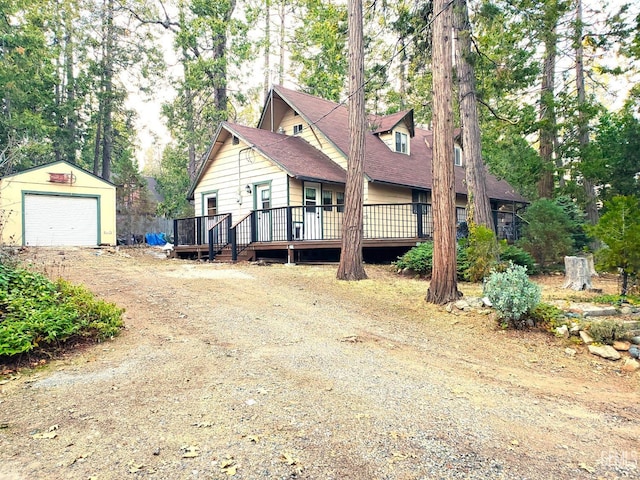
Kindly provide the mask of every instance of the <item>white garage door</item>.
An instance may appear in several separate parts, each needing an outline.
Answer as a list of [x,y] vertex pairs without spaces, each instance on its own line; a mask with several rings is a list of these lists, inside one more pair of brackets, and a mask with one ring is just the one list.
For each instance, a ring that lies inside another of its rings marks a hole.
[[97,198],[41,195],[26,194],[24,203],[25,245],[32,246],[94,246],[98,244],[98,213]]

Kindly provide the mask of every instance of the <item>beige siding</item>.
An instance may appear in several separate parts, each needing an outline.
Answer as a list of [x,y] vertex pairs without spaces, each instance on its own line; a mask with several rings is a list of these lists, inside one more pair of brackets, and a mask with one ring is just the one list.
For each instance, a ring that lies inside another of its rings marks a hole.
[[278,126],[277,130],[283,129],[286,135],[293,135],[294,125],[302,125],[302,131],[296,135],[303,138],[315,148],[320,150],[332,160],[346,170],[347,166],[347,158],[331,143],[327,139],[317,128],[312,128],[300,115],[294,115],[294,110],[289,110],[284,116],[281,122]]
[[374,183],[368,183],[368,187],[366,190],[366,195],[364,200],[366,204],[393,203],[410,203],[412,200],[412,189],[405,187],[401,187],[391,186]]
[[[256,191],[256,186],[262,184],[271,184],[271,207],[282,207],[287,205],[287,174],[269,160],[254,150],[247,149],[245,144],[241,142],[237,145],[233,145],[230,137],[217,152],[215,160],[203,174],[194,193],[195,215],[204,215],[203,204],[203,199],[208,193],[217,192],[218,213],[232,213],[235,221],[249,213],[254,207]],[[251,189],[251,194],[245,190],[248,184]]]
[[[6,177],[0,180],[0,241],[6,245],[23,245],[23,199],[25,193],[32,192],[47,195],[98,197],[99,209],[98,215],[99,227],[99,234],[98,243],[108,245],[116,245],[116,190],[115,186],[76,167],[65,162],[58,162]],[[50,173],[56,173],[70,175],[73,179],[73,183],[54,183],[50,181]]]
[[410,131],[404,123],[401,123],[395,127],[391,132],[379,134],[378,137],[388,146],[391,151],[395,151],[396,147],[395,140],[395,132],[404,133],[407,137],[407,154],[410,154]]

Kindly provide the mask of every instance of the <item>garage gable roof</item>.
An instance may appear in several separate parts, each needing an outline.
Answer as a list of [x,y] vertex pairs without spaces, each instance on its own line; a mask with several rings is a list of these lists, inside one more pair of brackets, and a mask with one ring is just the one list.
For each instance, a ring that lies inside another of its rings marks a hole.
[[88,175],[109,185],[115,187],[116,185],[109,181],[86,170],[79,166],[63,160],[42,164],[37,166],[35,166],[25,170],[1,177],[2,180],[12,178],[26,173],[35,171],[41,169],[50,169],[55,167],[59,165],[67,168],[71,168],[79,170],[84,174]]

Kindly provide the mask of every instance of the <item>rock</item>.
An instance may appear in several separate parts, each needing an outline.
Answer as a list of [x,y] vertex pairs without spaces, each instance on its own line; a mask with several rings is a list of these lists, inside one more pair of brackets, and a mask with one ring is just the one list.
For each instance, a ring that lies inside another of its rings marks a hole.
[[621,368],[622,371],[629,372],[634,372],[640,369],[640,362],[634,359],[626,359],[624,364]]
[[615,307],[605,306],[600,307],[598,306],[592,306],[584,309],[583,314],[585,317],[608,316],[614,316],[618,313]]
[[598,346],[594,345],[589,345],[588,347],[591,354],[610,360],[619,360],[621,357],[620,353],[612,347],[608,345],[602,345]]
[[482,301],[486,307],[492,307],[492,303],[488,297],[484,297],[483,296]]
[[614,341],[612,346],[615,350],[620,351],[628,351],[630,347],[630,342],[626,341]]
[[448,313],[452,313],[453,309],[453,303],[449,302],[445,307],[445,309]]
[[586,345],[590,345],[594,341],[593,339],[586,331],[582,330],[579,333],[580,336],[582,340]]
[[631,346],[628,351],[630,356],[633,358],[637,359],[640,358],[640,349],[639,347],[634,345],[635,346]]
[[459,300],[455,302],[454,301],[454,305],[457,309],[462,310],[468,309],[470,307],[469,303],[465,300]]
[[475,297],[471,297],[467,299],[467,301],[470,307],[476,308],[480,308],[484,307],[484,303],[482,299]]
[[582,326],[580,324],[576,323],[572,323],[571,326],[570,330],[569,330],[571,334],[576,335],[578,335],[581,330],[582,330]]
[[566,348],[564,351],[565,354],[570,357],[574,357],[576,355],[577,351],[574,349],[570,348]]
[[562,326],[556,328],[556,335],[559,336],[564,336],[562,337],[567,338],[570,336],[568,328],[566,325],[562,325]]
[[631,343],[636,345],[640,345],[640,336],[635,336],[631,338]]
[[633,308],[628,306],[624,306],[620,309],[620,313],[624,315],[631,315],[633,312],[634,314]]

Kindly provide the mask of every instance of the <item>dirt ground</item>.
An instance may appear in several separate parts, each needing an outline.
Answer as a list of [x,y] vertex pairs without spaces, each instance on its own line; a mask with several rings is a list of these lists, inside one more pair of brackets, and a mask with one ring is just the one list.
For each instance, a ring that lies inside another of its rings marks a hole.
[[[26,255],[39,270],[83,284],[103,298],[125,308],[126,329],[118,337],[34,369],[0,379],[0,479],[107,479],[138,478],[173,479],[470,479],[591,479],[640,478],[640,373],[621,373],[619,363],[593,357],[582,346],[539,332],[501,331],[492,317],[478,313],[454,315],[424,302],[427,282],[396,276],[389,267],[367,265],[368,280],[352,283],[335,281],[336,266],[236,265],[210,264],[166,259],[157,251],[146,249],[120,250],[30,250]],[[544,279],[544,299],[562,298],[562,276]],[[613,293],[616,281],[595,278],[594,286]],[[480,294],[478,285],[459,285],[466,296]],[[564,353],[569,345],[579,351],[573,358]]]

